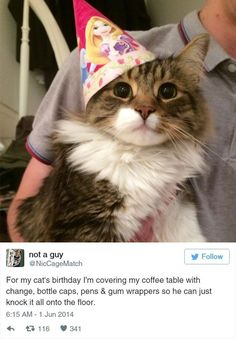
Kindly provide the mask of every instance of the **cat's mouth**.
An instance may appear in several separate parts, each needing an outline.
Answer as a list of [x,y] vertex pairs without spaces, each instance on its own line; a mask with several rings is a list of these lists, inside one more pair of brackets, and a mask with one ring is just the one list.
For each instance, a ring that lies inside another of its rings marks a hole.
[[134,132],[138,131],[146,133],[144,132],[156,132],[156,128],[155,130],[153,127],[149,126],[145,123],[145,120],[143,123],[138,126],[135,127],[131,130]]
[[114,125],[115,134],[117,138],[131,144],[142,146],[149,146],[158,145],[164,142],[168,139],[167,135],[160,130],[161,126],[160,120],[156,114],[150,114],[147,119],[143,119],[134,109],[127,108],[123,108],[118,111],[117,117]]

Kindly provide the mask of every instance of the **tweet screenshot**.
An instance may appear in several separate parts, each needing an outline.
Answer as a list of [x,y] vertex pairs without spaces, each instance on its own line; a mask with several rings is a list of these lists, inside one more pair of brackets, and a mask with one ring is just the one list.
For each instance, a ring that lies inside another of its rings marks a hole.
[[38,339],[67,338],[100,339],[236,339],[236,244],[231,243],[148,243],[28,243],[0,243],[0,254],[0,339],[22,339],[29,338]]

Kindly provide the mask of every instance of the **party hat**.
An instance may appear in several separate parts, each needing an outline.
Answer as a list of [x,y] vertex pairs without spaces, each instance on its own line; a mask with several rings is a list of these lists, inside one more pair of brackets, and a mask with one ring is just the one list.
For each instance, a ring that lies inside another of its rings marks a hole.
[[133,67],[155,59],[155,55],[149,51],[132,38],[129,34],[120,28],[84,0],[73,0],[76,28],[76,32],[80,57],[80,62],[85,102],[86,106],[92,96],[104,86],[122,74]]

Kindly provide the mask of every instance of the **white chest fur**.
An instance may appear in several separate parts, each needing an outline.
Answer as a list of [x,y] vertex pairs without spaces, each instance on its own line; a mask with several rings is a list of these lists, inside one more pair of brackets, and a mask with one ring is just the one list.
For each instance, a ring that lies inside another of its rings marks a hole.
[[155,211],[163,209],[163,203],[173,192],[177,184],[181,183],[187,178],[202,170],[203,164],[201,154],[201,150],[197,148],[189,142],[179,144],[172,148],[165,145],[160,146],[144,147],[125,144],[118,141],[107,134],[101,133],[92,127],[85,124],[77,123],[69,121],[60,121],[58,124],[58,130],[59,140],[63,143],[77,144],[70,153],[68,160],[73,167],[91,174],[96,174],[97,180],[106,179],[118,188],[120,193],[125,197],[125,207],[117,213],[117,226],[119,231],[124,235],[126,240],[130,240],[138,230],[141,224],[141,220],[150,215],[155,214]]

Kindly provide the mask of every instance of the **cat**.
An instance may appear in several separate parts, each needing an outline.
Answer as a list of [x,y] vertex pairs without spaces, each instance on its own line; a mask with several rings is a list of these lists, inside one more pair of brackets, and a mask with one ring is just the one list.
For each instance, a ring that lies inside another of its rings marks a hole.
[[16,228],[26,241],[59,242],[132,242],[142,230],[143,221],[148,219],[152,230],[151,241],[205,241],[198,223],[195,205],[185,181],[204,170],[203,150],[202,145],[208,134],[210,124],[210,114],[198,84],[204,72],[203,62],[207,52],[209,39],[207,34],[201,34],[186,46],[178,55],[152,61],[134,67],[101,89],[89,100],[85,113],[74,115],[72,114],[57,122],[53,136],[56,158],[52,172],[44,181],[37,195],[26,199],[19,208]]

